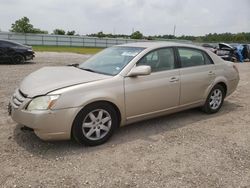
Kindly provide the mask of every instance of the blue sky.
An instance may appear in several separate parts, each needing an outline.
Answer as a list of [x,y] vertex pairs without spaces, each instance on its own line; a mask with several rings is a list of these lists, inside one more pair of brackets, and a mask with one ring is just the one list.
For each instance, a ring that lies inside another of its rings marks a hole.
[[102,31],[106,33],[117,33],[131,34],[132,30],[139,30],[145,35],[173,34],[174,25],[176,25],[176,35],[203,35],[209,33],[236,32],[250,32],[250,0],[159,0],[44,0],[40,1],[28,0],[0,0],[0,29],[3,31],[8,31],[13,23],[18,19],[26,15],[35,27],[51,32],[56,28],[60,28],[66,30],[74,30],[80,34],[88,34]]

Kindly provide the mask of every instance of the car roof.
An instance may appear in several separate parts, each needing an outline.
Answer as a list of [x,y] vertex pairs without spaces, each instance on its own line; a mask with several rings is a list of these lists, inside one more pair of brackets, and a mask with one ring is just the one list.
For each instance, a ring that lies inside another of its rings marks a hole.
[[133,47],[150,48],[150,49],[166,47],[187,47],[200,49],[204,50],[204,48],[202,47],[190,44],[183,43],[171,42],[164,42],[159,41],[155,42],[143,42],[129,43],[118,45],[117,46]]
[[0,39],[0,41],[5,42],[14,42],[10,40]]
[[19,45],[23,45],[22,44],[11,40],[0,39],[0,42],[5,42]]

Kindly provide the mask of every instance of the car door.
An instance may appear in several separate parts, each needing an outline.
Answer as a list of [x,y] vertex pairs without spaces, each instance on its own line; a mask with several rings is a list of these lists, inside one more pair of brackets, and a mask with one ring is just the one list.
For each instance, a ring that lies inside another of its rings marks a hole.
[[4,46],[2,41],[0,41],[0,62],[4,62],[6,58],[6,53],[4,49]]
[[11,57],[11,53],[12,55],[14,51],[11,47],[11,43],[10,43],[6,41],[0,41],[0,51],[1,61],[5,61],[4,62],[9,60]]
[[205,95],[206,92],[213,82],[215,78],[215,67],[211,59],[206,53],[201,50],[190,48],[184,47],[186,48],[178,48],[178,53],[179,59],[181,63],[180,74],[181,86],[180,101],[180,105],[184,105],[189,104],[196,103],[200,102],[204,100],[206,96]]
[[179,77],[179,70],[175,68],[175,59],[174,50],[171,48],[163,48],[152,51],[139,60],[136,66],[145,65],[151,66],[151,71],[152,71],[150,75],[134,77],[125,77],[125,97],[126,115],[128,120],[139,117],[156,113],[179,105],[180,80]]

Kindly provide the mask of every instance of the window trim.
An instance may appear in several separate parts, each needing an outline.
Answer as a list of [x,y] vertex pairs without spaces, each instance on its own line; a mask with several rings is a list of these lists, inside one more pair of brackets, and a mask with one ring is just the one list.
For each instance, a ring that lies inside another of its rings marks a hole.
[[213,60],[212,59],[208,54],[206,51],[201,51],[203,52],[203,56],[206,56],[209,60],[211,63],[209,64],[205,64],[207,65],[214,64]]
[[151,74],[157,73],[165,71],[169,71],[178,69],[179,67],[178,68],[178,63],[177,63],[178,61],[176,51],[174,46],[169,46],[167,47],[162,47],[156,48],[150,51],[145,54],[137,61],[135,65],[137,66],[138,63],[145,57],[149,54],[158,50],[165,49],[169,49],[170,47],[173,51],[174,59],[174,67],[173,69],[163,70],[158,71],[154,72],[151,72]]
[[[214,65],[214,63],[212,59],[208,54],[207,52],[201,49],[194,48],[192,47],[180,46],[176,46],[175,48],[178,61],[178,64],[179,68],[186,68],[197,67],[209,65]],[[186,49],[195,51],[199,51],[202,55],[205,61],[205,54],[210,61],[212,63],[210,64],[199,65],[187,67],[183,66],[180,58],[179,50],[180,48],[182,49]]]

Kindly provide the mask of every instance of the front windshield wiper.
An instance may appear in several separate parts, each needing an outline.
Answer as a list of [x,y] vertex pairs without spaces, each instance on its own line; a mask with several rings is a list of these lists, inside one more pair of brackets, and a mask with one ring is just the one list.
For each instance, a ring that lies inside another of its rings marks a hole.
[[72,66],[80,69],[83,70],[91,72],[95,72],[95,73],[97,72],[93,70],[88,68],[83,68],[79,67],[79,64],[77,63],[75,64],[70,64],[66,66]]
[[91,69],[87,68],[85,68],[77,67],[77,68],[87,71],[97,73],[99,73]]
[[92,69],[80,67],[76,67],[76,68],[80,68],[79,69],[91,72],[101,74],[112,76],[113,76],[115,75],[103,72],[96,71]]
[[70,66],[77,67],[80,65],[77,63],[73,64],[69,64],[66,66]]

